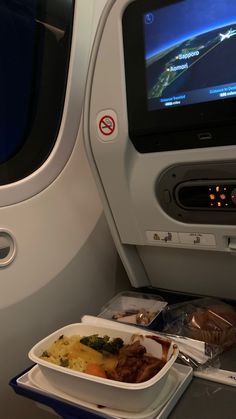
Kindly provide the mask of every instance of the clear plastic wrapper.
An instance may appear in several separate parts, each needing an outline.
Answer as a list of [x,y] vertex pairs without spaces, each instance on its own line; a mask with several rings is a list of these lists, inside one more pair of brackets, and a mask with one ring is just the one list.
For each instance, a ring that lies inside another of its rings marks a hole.
[[183,336],[205,342],[206,344],[206,351],[212,358],[231,347],[236,342],[236,312],[233,306],[212,298],[199,298],[199,299],[168,306],[163,313],[165,327],[164,328],[164,332]]

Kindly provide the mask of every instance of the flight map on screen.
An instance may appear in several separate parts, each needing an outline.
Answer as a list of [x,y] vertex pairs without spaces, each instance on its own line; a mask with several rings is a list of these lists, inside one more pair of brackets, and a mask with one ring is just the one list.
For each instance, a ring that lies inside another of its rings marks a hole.
[[224,99],[236,97],[236,0],[221,0],[183,0],[144,14],[143,20],[145,41],[146,82],[147,88],[148,111]]

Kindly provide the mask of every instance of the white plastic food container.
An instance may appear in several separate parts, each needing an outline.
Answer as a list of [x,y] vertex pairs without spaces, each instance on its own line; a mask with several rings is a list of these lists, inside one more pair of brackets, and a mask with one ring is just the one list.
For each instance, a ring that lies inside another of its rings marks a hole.
[[167,302],[162,299],[159,295],[129,291],[123,291],[118,294],[102,307],[101,312],[98,317],[119,322],[124,323],[147,327],[154,329],[158,324],[160,320],[160,315],[162,311],[166,306]]
[[[29,352],[29,358],[38,365],[45,378],[56,388],[67,394],[85,401],[102,406],[134,412],[138,412],[148,407],[162,391],[164,385],[171,367],[175,361],[178,355],[178,348],[175,343],[167,339],[135,327],[135,334],[131,332],[96,326],[92,326],[81,323],[66,326],[58,330],[36,344]],[[153,377],[147,381],[140,383],[127,383],[98,377],[53,364],[40,358],[43,352],[49,348],[61,335],[70,336],[74,335],[85,336],[93,335],[94,334],[101,336],[107,335],[111,338],[119,337],[127,344],[132,343],[133,338],[139,337],[142,345],[146,347],[147,353],[160,359],[165,357],[166,363],[162,369]]]

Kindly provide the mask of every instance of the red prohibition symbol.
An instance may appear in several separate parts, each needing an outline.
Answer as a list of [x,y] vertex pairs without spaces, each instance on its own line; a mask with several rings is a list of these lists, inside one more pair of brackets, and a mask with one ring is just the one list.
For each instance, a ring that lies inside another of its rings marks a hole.
[[115,122],[113,118],[109,115],[106,115],[102,117],[99,123],[99,129],[102,134],[106,136],[112,135],[114,133],[115,129]]

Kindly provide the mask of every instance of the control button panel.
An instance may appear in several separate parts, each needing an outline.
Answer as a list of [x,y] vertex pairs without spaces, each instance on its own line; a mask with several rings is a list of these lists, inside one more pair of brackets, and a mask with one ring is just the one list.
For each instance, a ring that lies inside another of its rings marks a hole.
[[236,182],[217,182],[219,183],[199,182],[194,181],[192,182],[188,182],[178,185],[175,192],[176,196],[176,200],[178,204],[182,207],[187,209],[198,210],[204,209],[211,210],[229,210],[236,209]]
[[[236,225],[236,161],[208,161],[197,163],[179,164],[173,165],[167,168],[158,176],[155,186],[155,190],[158,203],[162,209],[167,215],[181,223],[187,223],[193,225],[222,225],[227,226]],[[169,191],[169,200],[166,191]]]

